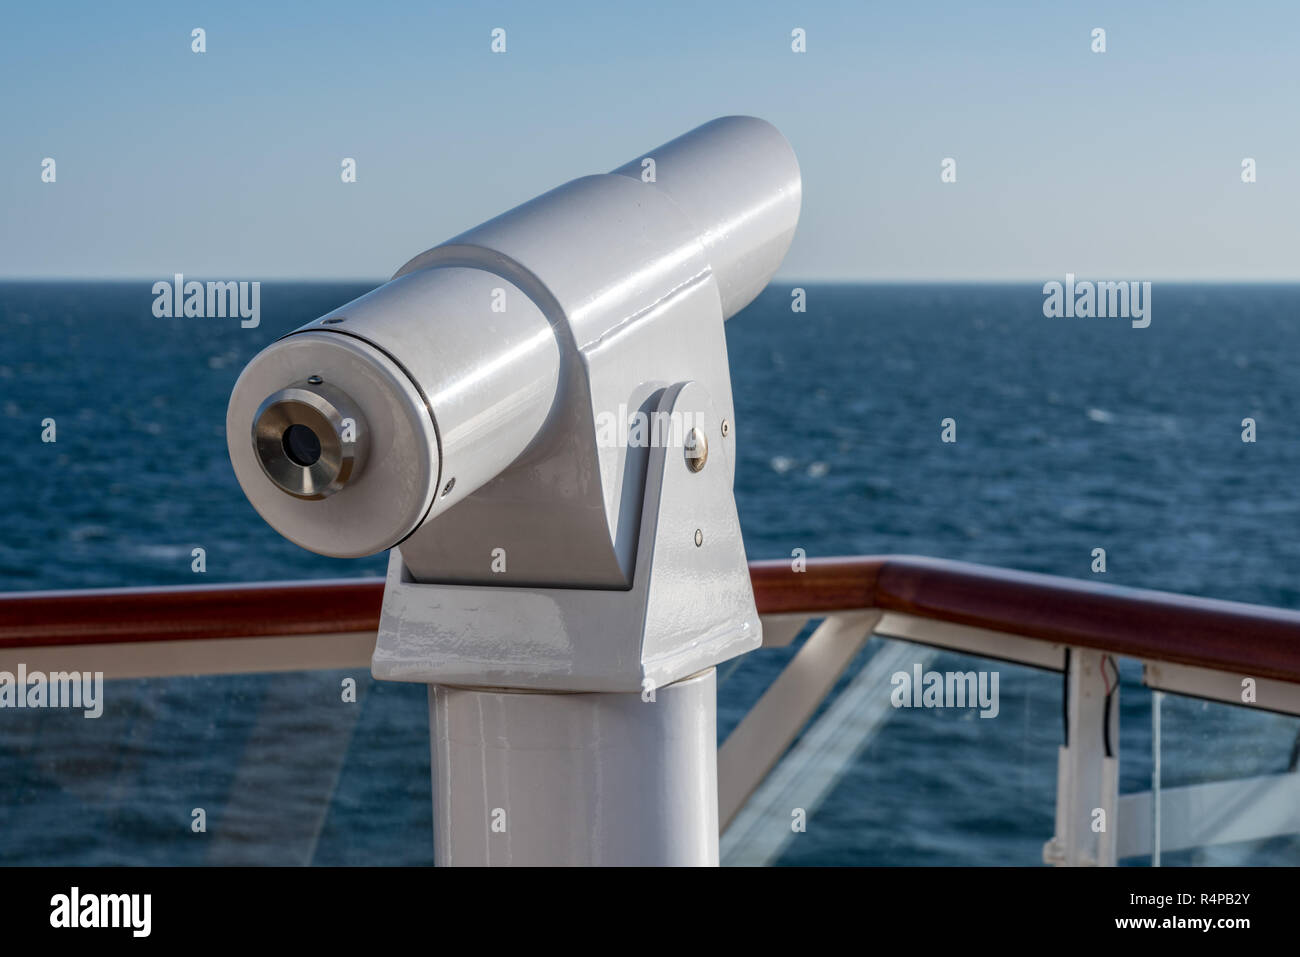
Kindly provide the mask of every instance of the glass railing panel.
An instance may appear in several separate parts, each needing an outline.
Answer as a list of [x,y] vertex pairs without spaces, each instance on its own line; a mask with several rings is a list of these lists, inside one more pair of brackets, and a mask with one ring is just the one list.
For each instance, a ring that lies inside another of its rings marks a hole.
[[1150,847],[1143,860],[1167,866],[1194,865],[1293,866],[1300,862],[1300,718],[1172,693],[1147,693],[1147,760],[1132,762],[1146,770],[1140,791],[1148,793],[1133,803],[1142,847]]
[[[1043,843],[1053,834],[1057,749],[1062,740],[1061,676],[1019,665],[945,652],[903,641],[872,638],[780,762],[740,812],[722,840],[723,864],[910,865],[1041,864]],[[975,705],[926,707],[924,694],[918,707],[908,693],[918,668],[924,685],[927,673],[975,674]],[[987,692],[979,705],[979,681]]]
[[[92,719],[73,709],[6,709],[0,728],[0,762],[5,784],[0,790],[0,863],[14,865],[431,864],[433,859],[426,689],[420,685],[373,682],[366,671],[324,671],[258,675],[121,680],[104,683],[102,715]],[[355,701],[345,691],[344,680],[356,681]]]

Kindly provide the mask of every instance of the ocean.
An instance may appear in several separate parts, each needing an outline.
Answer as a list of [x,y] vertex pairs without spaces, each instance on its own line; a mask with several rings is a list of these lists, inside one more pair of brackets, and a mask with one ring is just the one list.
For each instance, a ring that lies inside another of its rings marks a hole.
[[[735,494],[750,559],[905,552],[1290,608],[1300,607],[1300,376],[1300,286],[1153,284],[1149,328],[1123,320],[1046,318],[1041,284],[841,285],[779,282],[727,325],[739,447]],[[186,584],[383,575],[384,557],[347,562],[315,556],[280,538],[248,506],[229,468],[223,431],[227,396],[244,363],[277,336],[368,290],[368,283],[264,283],[257,329],[230,319],[160,319],[152,316],[152,281],[0,283],[0,438],[7,453],[1,479],[0,591]],[[86,721],[79,712],[0,711],[0,864],[430,864],[432,860],[427,709],[422,686],[373,682],[364,671],[120,681],[107,685],[104,716]],[[998,669],[1001,713],[989,721],[968,710],[901,709],[889,718],[779,856],[782,864],[1037,864],[1053,826],[1061,676],[942,653],[928,666],[937,670]],[[1293,770],[1299,720],[1169,695],[1163,702],[1163,787]],[[1133,662],[1121,669],[1121,793],[1148,789],[1152,770],[1151,700]],[[725,737],[795,648],[762,650],[720,667],[719,734]],[[1295,836],[1165,853],[1164,863],[1295,863],[1300,841]],[[358,703],[340,703],[340,680],[358,679]],[[806,289],[807,312],[791,311],[792,287]],[[206,549],[206,573],[191,571],[192,548]],[[1106,574],[1090,571],[1096,547],[1106,549]],[[941,421],[954,419],[957,441],[941,442]],[[57,442],[42,442],[43,420],[56,421]],[[1242,442],[1244,418],[1255,420],[1256,442]]]

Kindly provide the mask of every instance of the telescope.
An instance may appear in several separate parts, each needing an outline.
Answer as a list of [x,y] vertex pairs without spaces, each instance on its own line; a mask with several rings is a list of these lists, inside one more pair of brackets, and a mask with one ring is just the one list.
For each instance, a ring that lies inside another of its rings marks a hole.
[[[801,205],[801,178],[793,150],[776,128],[754,117],[725,117],[705,124],[606,173],[578,178],[410,259],[387,283],[278,339],[251,360],[234,386],[225,421],[230,458],[240,485],[256,511],[284,537],[320,555],[349,558],[391,551],[373,670],[374,677],[428,683],[434,736],[436,855],[440,863],[594,862],[708,863],[716,857],[716,781],[711,839],[706,796],[652,825],[637,817],[640,837],[619,836],[616,814],[603,832],[557,826],[540,795],[607,786],[613,761],[632,790],[655,774],[704,781],[714,758],[714,665],[762,644],[732,490],[737,434],[723,324],[763,291],[791,244]],[[455,815],[532,790],[494,851],[462,836],[474,827]],[[586,764],[536,768],[531,782],[518,763],[549,749],[590,754]],[[516,730],[512,774],[503,769],[495,720]],[[684,829],[663,851],[654,841],[669,828]],[[643,806],[630,791],[614,804]],[[616,748],[613,715],[627,736]]]

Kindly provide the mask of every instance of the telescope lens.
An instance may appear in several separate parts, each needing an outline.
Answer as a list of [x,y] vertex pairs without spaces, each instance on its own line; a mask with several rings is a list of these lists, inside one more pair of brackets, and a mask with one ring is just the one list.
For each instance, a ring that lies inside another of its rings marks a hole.
[[292,424],[284,432],[282,438],[284,452],[291,461],[302,467],[310,467],[318,461],[321,455],[321,444],[317,435],[310,427],[300,424]]
[[368,444],[368,434],[364,417],[351,398],[334,387],[307,381],[281,390],[266,399],[256,413],[250,436],[261,468],[268,478],[286,493],[302,499],[317,500],[325,498],[344,488],[359,473],[364,461]]

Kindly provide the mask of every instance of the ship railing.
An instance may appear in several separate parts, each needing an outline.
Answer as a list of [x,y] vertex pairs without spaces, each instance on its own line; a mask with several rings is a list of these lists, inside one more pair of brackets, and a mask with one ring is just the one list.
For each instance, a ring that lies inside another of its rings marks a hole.
[[[1159,771],[1160,703],[1167,693],[1282,715],[1300,716],[1300,612],[913,556],[867,556],[750,563],[751,579],[763,624],[765,652],[788,657],[788,662],[721,744],[717,755],[722,862],[752,864],[777,862],[792,838],[791,814],[811,815],[897,708],[898,676],[919,672],[934,655],[949,652],[1062,673],[1061,745],[1058,750],[1055,831],[1042,847],[1045,862],[1066,865],[1103,865],[1208,845],[1252,841],[1300,833],[1300,780],[1294,755],[1288,771],[1161,788]],[[102,671],[108,679],[369,668],[384,585],[379,578],[239,585],[0,593],[0,671]],[[1140,664],[1142,684],[1152,690],[1153,775],[1151,789],[1119,794],[1119,658]]]

